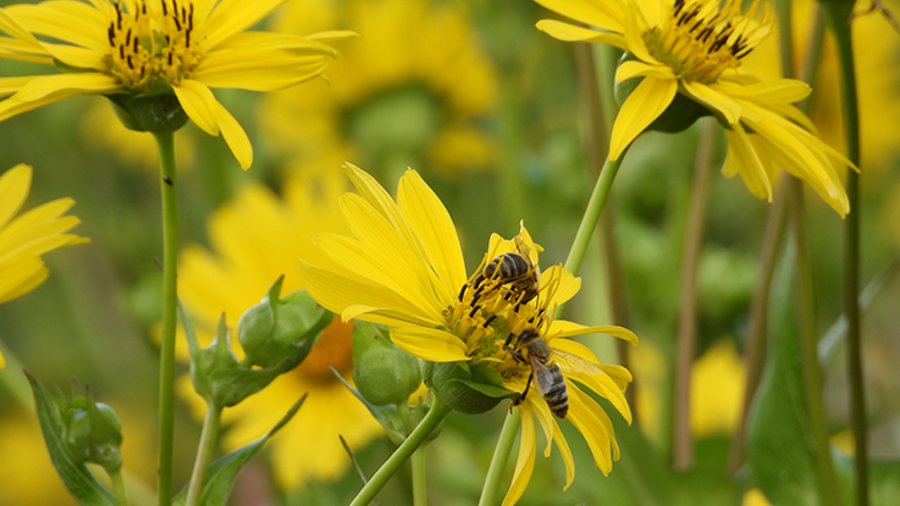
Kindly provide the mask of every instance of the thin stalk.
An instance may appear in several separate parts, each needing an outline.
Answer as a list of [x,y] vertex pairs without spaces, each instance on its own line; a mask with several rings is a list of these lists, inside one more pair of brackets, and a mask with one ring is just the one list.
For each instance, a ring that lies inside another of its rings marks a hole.
[[160,354],[159,413],[159,479],[158,502],[159,506],[165,506],[171,503],[172,491],[172,469],[174,409],[174,360],[176,321],[177,275],[176,269],[177,259],[177,240],[178,234],[176,194],[175,190],[176,176],[174,153],[174,136],[172,132],[156,132],[154,136],[158,146],[161,170],[160,179],[162,202],[163,256],[163,318]]
[[217,443],[222,409],[213,403],[208,403],[197,452],[187,495],[186,506],[197,506],[199,502],[207,470],[214,454]]
[[113,472],[108,472],[108,475],[113,486],[117,501],[119,506],[126,506],[129,504],[128,499],[127,492],[121,470],[117,470]]
[[434,430],[450,412],[450,408],[435,398],[430,410],[418,425],[383,464],[357,494],[349,506],[361,506],[369,504],[388,481],[419,447],[423,445]]
[[[608,133],[611,129],[615,114],[614,85],[615,59],[612,54],[616,49],[610,46],[581,43],[574,44],[579,81],[584,104],[587,111],[588,125],[585,141],[589,163],[599,171],[607,155],[608,147],[602,140],[608,138]],[[628,327],[627,308],[625,302],[625,290],[614,217],[613,194],[607,198],[611,205],[600,215],[600,240],[605,266],[605,274],[607,295],[612,323]],[[637,383],[632,381],[625,393],[627,401],[631,407],[634,422],[638,423],[639,418],[637,410]],[[630,369],[630,344],[617,339],[616,348],[619,364]],[[595,59],[595,51],[601,53]]]
[[602,168],[589,200],[565,264],[565,269],[576,275],[581,266],[589,242],[598,222],[611,187],[625,154],[624,152],[621,157],[615,161],[607,159]]
[[690,424],[690,397],[692,365],[696,346],[697,306],[697,276],[704,234],[711,167],[715,144],[715,122],[707,121],[702,126],[698,143],[694,169],[681,269],[681,286],[676,354],[675,402],[673,408],[673,465],[675,469],[681,470],[689,468],[693,465],[693,443]]
[[423,445],[413,453],[410,459],[412,480],[413,506],[426,506],[428,502],[426,471],[426,451],[427,445]]
[[478,506],[494,506],[499,503],[500,491],[500,481],[506,466],[521,419],[520,418],[519,410],[515,409],[506,416],[488,471],[482,491]]
[[[857,506],[869,505],[868,448],[863,366],[861,348],[861,332],[862,318],[858,297],[860,289],[860,174],[850,169],[847,178],[847,192],[851,211],[845,219],[845,246],[843,287],[844,309],[847,321],[847,363],[850,386],[850,415],[855,441],[855,487]],[[858,100],[855,65],[852,43],[852,25],[849,18],[852,14],[852,7],[829,5],[825,7],[831,29],[835,36],[838,49],[841,74],[841,88],[848,158],[855,166],[860,167],[860,134]]]
[[761,378],[766,355],[769,299],[771,285],[784,233],[786,221],[786,193],[785,184],[779,184],[769,211],[764,231],[759,269],[751,302],[744,362],[746,372],[744,392],[739,420],[733,433],[728,465],[730,475],[736,474],[743,462],[746,450],[746,429],[749,411]]
[[823,387],[817,351],[817,339],[812,269],[805,221],[803,183],[797,178],[789,178],[790,204],[794,237],[797,252],[796,261],[797,305],[803,364],[803,371],[808,411],[813,439],[817,454],[815,460],[820,499],[824,505],[835,505],[840,503],[840,497],[828,440],[827,427],[822,393]]

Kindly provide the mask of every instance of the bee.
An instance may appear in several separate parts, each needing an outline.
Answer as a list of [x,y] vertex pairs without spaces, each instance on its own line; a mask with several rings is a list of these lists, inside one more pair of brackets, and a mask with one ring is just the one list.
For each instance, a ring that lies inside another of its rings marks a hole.
[[515,360],[530,365],[531,370],[524,390],[513,403],[517,405],[523,402],[530,388],[532,380],[536,380],[537,389],[554,415],[561,419],[565,418],[568,410],[568,394],[565,379],[558,365],[550,361],[553,352],[547,342],[541,338],[538,331],[533,328],[527,328],[517,335],[510,333],[504,344],[503,349],[510,353]]
[[493,258],[472,281],[472,285],[476,290],[476,294],[480,294],[485,281],[489,280],[496,281],[497,286],[507,285],[509,289],[506,300],[515,301],[517,305],[524,304],[535,298],[539,291],[539,268],[528,258],[527,246],[517,241],[518,252],[509,252],[501,254]]

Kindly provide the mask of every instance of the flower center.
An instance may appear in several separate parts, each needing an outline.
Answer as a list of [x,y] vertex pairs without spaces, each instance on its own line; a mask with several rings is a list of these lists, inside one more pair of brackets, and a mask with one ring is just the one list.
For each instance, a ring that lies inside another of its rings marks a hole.
[[305,381],[319,384],[330,383],[338,380],[328,366],[330,365],[343,375],[348,374],[352,368],[352,340],[353,324],[343,322],[337,317],[322,333],[311,351],[295,371]]
[[194,6],[192,0],[160,0],[161,11],[150,5],[149,0],[138,0],[132,3],[115,2],[111,4],[104,3],[110,20],[106,34],[111,49],[105,60],[109,74],[117,78],[128,88],[138,91],[145,91],[161,79],[171,85],[179,85],[182,79],[189,77],[202,58],[202,52],[194,35]]
[[767,6],[758,21],[755,15],[759,7],[759,0],[755,0],[745,15],[740,12],[741,0],[726,0],[723,6],[718,0],[675,0],[670,14],[661,26],[652,27],[641,35],[651,55],[671,68],[678,78],[712,84],[726,70],[736,68],[740,65],[740,59],[749,54],[762,38],[770,31],[773,21]]

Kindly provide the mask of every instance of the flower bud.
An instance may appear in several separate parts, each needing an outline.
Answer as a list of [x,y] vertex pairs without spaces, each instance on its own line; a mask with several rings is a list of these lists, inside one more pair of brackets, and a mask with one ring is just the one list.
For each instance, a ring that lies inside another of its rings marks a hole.
[[236,369],[240,367],[238,359],[231,350],[229,332],[223,313],[219,320],[216,336],[212,344],[206,348],[200,349],[193,353],[191,365],[191,377],[196,392],[209,401],[221,396],[220,385],[215,378],[222,376],[225,371]]
[[[658,117],[647,127],[646,131],[658,131],[668,133],[676,133],[687,129],[700,117],[711,115],[709,110],[681,93],[676,93],[675,97],[663,113]],[[617,103],[621,106],[643,79],[638,77],[615,83],[614,92]],[[635,58],[629,53],[624,53],[619,64]]]
[[145,93],[137,95],[127,94],[115,94],[106,96],[112,102],[116,114],[125,127],[131,130],[145,132],[173,132],[181,128],[186,122],[188,118],[174,93],[170,88],[166,87],[157,90],[153,89]]
[[91,463],[100,465],[108,472],[117,472],[123,463],[120,448],[122,442],[121,423],[115,411],[109,406],[103,403],[93,401],[89,395],[75,397],[62,408],[62,416],[64,427],[64,438],[67,449],[74,460],[79,463]]
[[438,398],[453,409],[468,414],[476,414],[485,412],[493,408],[504,398],[512,398],[518,394],[507,390],[502,387],[502,379],[497,372],[493,369],[464,362],[451,362],[447,363],[427,363],[425,369],[426,384]]
[[394,345],[379,327],[369,323],[356,321],[352,337],[353,360],[354,364],[353,377],[357,389],[365,399],[375,405],[401,404],[406,402],[409,397],[418,387],[421,382],[421,375],[418,359]]
[[283,280],[283,276],[275,282],[261,302],[247,310],[239,320],[237,332],[239,340],[250,364],[268,367],[281,363],[286,359],[291,359],[291,367],[299,364],[308,354],[322,330],[332,321],[333,314],[317,305],[311,297],[304,292],[295,292],[283,298],[278,298]]

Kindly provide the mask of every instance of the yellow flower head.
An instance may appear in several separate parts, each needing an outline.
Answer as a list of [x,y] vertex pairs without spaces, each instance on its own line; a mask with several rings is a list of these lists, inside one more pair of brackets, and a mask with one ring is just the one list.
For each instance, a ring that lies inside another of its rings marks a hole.
[[[325,230],[341,230],[340,218],[335,205],[337,196],[345,190],[345,180],[334,170],[317,175],[299,175],[285,185],[285,197],[280,199],[262,185],[253,184],[243,187],[234,200],[216,211],[210,218],[209,232],[212,251],[195,245],[186,248],[179,264],[180,296],[204,345],[211,341],[218,317],[224,311],[228,325],[235,329],[242,312],[258,302],[281,273],[285,275],[282,294],[303,289],[297,272],[298,258],[317,255],[310,236]],[[332,373],[327,365],[332,365],[351,383],[351,325],[336,321],[328,327],[300,366],[278,378],[264,389],[222,413],[230,428],[222,440],[229,449],[241,447],[267,431],[302,394],[309,392],[300,414],[280,431],[270,448],[275,477],[281,485],[292,488],[299,487],[310,480],[329,480],[338,478],[346,471],[349,462],[337,435],[342,435],[352,449],[360,449],[383,431],[364,406]],[[191,399],[202,417],[203,402],[193,393]]]
[[341,58],[328,68],[331,83],[317,82],[298,90],[270,95],[265,99],[260,120],[276,148],[289,155],[303,157],[311,165],[327,166],[331,160],[359,160],[370,166],[397,165],[398,158],[405,163],[423,162],[437,171],[451,174],[465,169],[484,168],[493,161],[494,144],[481,126],[493,111],[497,101],[497,76],[492,63],[479,42],[472,20],[459,6],[422,0],[320,0],[316,2],[294,2],[276,19],[275,28],[281,31],[312,31],[335,25],[346,26],[359,33],[361,37],[342,49]]
[[640,78],[640,82],[622,105],[613,127],[610,144],[610,159],[617,160],[632,141],[666,110],[679,94],[709,110],[724,124],[728,148],[722,172],[727,176],[739,175],[753,194],[771,201],[773,181],[778,171],[783,169],[804,180],[842,217],[849,212],[849,203],[835,166],[852,166],[851,162],[812,133],[813,127],[807,116],[792,104],[807,97],[812,90],[802,81],[787,79],[764,80],[745,71],[740,62],[771,32],[774,20],[767,3],[756,0],[743,13],[740,0],[566,0],[535,0],[549,9],[594,27],[588,28],[556,20],[540,20],[537,28],[560,40],[604,43],[617,47],[631,55],[617,69],[616,80],[620,82]]
[[246,31],[285,1],[281,0],[246,2],[236,0],[93,0],[89,2],[69,1],[49,1],[34,5],[14,5],[0,10],[0,41],[0,58],[28,61],[58,66],[67,71],[61,74],[0,78],[0,96],[9,96],[0,102],[0,121],[21,113],[71,96],[83,94],[139,94],[170,86],[187,116],[209,135],[222,135],[241,167],[247,170],[252,162],[252,148],[246,134],[234,118],[215,98],[209,87],[270,91],[292,86],[321,74],[327,61],[336,52],[322,42],[347,35],[337,32],[315,34],[306,37],[268,32]]
[[[58,199],[42,205],[20,215],[16,215],[26,200],[31,182],[32,168],[21,163],[0,176],[0,303],[6,302],[25,294],[40,285],[48,277],[48,270],[41,257],[45,253],[60,248],[88,242],[86,238],[66,233],[81,222],[76,216],[63,215],[75,204],[71,198]],[[0,355],[0,368],[4,365],[3,355]]]
[[415,171],[409,170],[401,178],[395,200],[371,176],[355,166],[347,165],[347,172],[358,192],[343,194],[340,203],[350,232],[346,234],[322,234],[315,240],[328,259],[308,259],[301,265],[308,292],[323,306],[342,315],[344,321],[355,318],[389,326],[394,343],[414,355],[431,362],[464,362],[492,369],[501,379],[503,388],[519,395],[514,403],[522,414],[520,450],[512,483],[503,504],[516,503],[530,480],[536,452],[535,425],[540,425],[547,439],[546,456],[555,442],[565,462],[568,488],[574,476],[573,458],[556,418],[568,418],[587,440],[597,466],[607,474],[619,452],[609,417],[584,387],[608,399],[628,422],[632,418],[623,393],[632,376],[624,367],[602,364],[588,348],[568,338],[573,336],[601,332],[634,342],[638,339],[630,330],[613,326],[589,327],[553,318],[554,308],[570,299],[580,289],[580,281],[558,265],[540,272],[538,264],[540,248],[523,228],[511,241],[494,234],[479,268],[467,275],[456,230],[446,208]]

